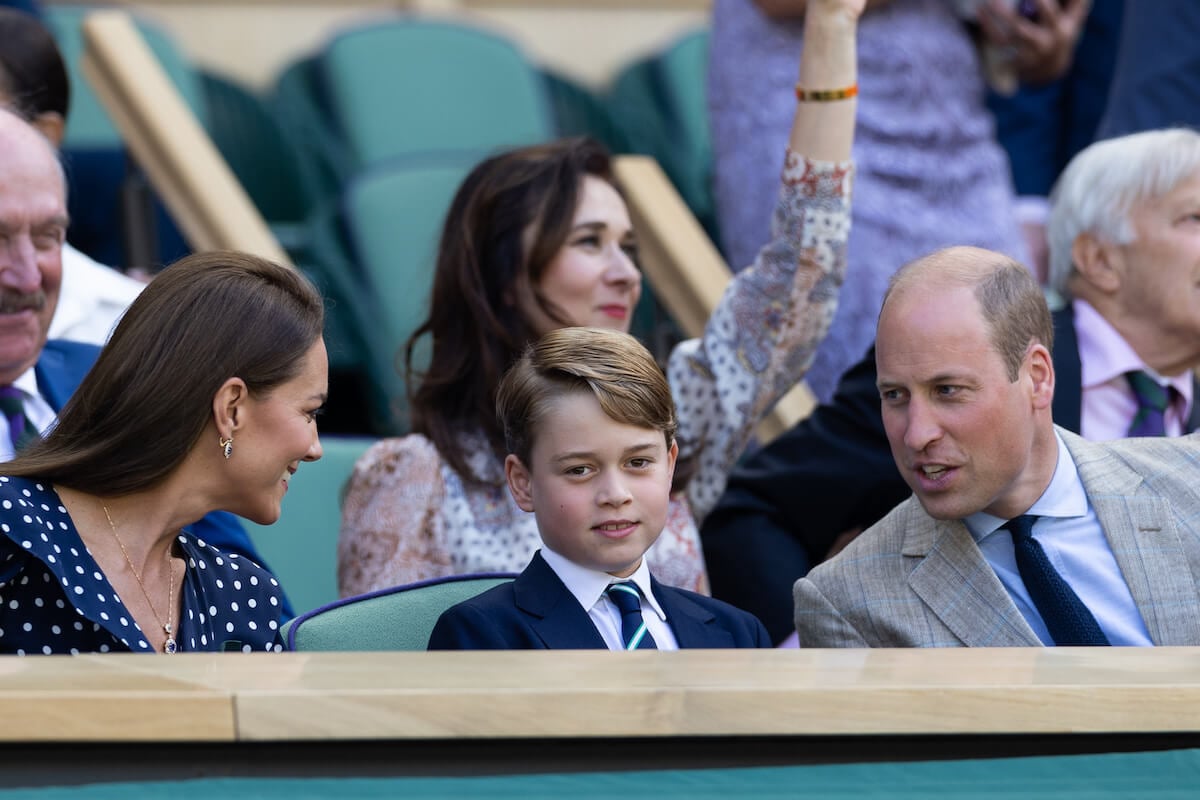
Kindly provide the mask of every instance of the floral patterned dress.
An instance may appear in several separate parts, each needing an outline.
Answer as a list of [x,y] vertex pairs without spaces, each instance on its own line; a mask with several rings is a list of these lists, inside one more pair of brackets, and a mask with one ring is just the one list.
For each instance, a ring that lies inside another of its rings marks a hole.
[[[845,247],[849,232],[852,164],[816,162],[788,152],[770,240],[750,267],[736,275],[707,324],[702,338],[681,342],[672,352],[666,370],[678,412],[680,455],[697,457],[697,470],[684,495],[672,499],[665,530],[646,556],[651,570],[662,583],[708,594],[709,590],[697,524],[713,506],[724,488],[727,474],[742,452],[762,417],[804,374],[832,320],[845,270]],[[522,570],[541,544],[533,515],[516,507],[505,482],[502,463],[495,459],[480,432],[463,431],[463,444],[476,480],[467,482],[447,465],[429,440],[416,434],[378,442],[359,459],[346,490],[338,552],[339,589],[344,596],[452,574]]]

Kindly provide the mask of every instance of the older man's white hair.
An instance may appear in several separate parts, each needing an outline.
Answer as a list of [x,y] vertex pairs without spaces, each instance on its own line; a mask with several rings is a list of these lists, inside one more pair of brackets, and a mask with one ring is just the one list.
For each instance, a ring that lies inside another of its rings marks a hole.
[[1181,182],[1200,170],[1200,133],[1186,128],[1171,128],[1138,133],[1094,143],[1077,154],[1059,177],[1050,197],[1051,210],[1047,226],[1049,253],[1049,286],[1065,297],[1071,296],[1067,285],[1076,268],[1072,260],[1072,245],[1080,234],[1089,233],[1102,241],[1115,244],[1130,244],[1136,236],[1131,216],[1133,209],[1141,203],[1158,198],[1170,192]]

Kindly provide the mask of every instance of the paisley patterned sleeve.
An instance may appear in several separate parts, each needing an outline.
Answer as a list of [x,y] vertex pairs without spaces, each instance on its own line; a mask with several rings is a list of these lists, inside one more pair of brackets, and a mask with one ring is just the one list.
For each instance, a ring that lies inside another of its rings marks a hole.
[[688,497],[698,524],[715,504],[725,485],[727,476],[761,420],[779,398],[803,377],[832,321],[846,267],[846,246],[850,225],[850,198],[853,170],[851,162],[816,162],[789,151],[785,163],[780,194],[772,222],[772,237],[751,266],[736,275],[706,325],[703,337],[681,342],[671,354],[667,372],[678,410],[680,455],[698,458],[695,475],[688,486]]
[[347,596],[450,574],[450,559],[442,541],[440,515],[445,493],[441,473],[441,461],[435,447],[421,435],[381,440],[367,450],[357,462],[345,492],[338,548],[338,578],[340,595]]

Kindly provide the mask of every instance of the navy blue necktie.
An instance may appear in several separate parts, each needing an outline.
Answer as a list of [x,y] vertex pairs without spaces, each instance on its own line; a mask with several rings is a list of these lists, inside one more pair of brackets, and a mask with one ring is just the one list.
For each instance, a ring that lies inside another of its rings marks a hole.
[[622,639],[626,650],[641,649],[657,649],[656,643],[647,628],[642,613],[640,591],[635,583],[631,582],[610,583],[605,592],[620,611],[622,624]]
[[1094,617],[1070,586],[1054,568],[1041,546],[1032,536],[1032,528],[1038,517],[1031,515],[1022,515],[1007,522],[1003,527],[1011,531],[1018,569],[1022,579],[1055,644],[1061,646],[1099,646],[1110,644]]
[[1127,436],[1166,436],[1165,413],[1170,404],[1171,397],[1170,389],[1160,384],[1144,371],[1136,370],[1125,374],[1136,400],[1138,408],[1127,432]]
[[19,452],[30,443],[41,437],[38,430],[29,419],[25,412],[23,395],[20,390],[13,386],[9,385],[0,387],[0,410],[4,415],[8,424],[10,438],[15,452]]

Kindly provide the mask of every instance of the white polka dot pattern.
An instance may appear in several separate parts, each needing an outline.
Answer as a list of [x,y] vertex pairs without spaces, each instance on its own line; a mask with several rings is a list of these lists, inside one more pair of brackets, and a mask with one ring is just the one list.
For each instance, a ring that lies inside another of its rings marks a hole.
[[[0,654],[65,654],[118,651],[152,652],[152,648],[81,539],[55,492],[49,486],[28,479],[0,476]],[[277,651],[282,648],[278,633],[280,589],[275,579],[258,565],[234,554],[226,554],[184,532],[177,539],[186,560],[178,641],[181,651],[226,650]]]

